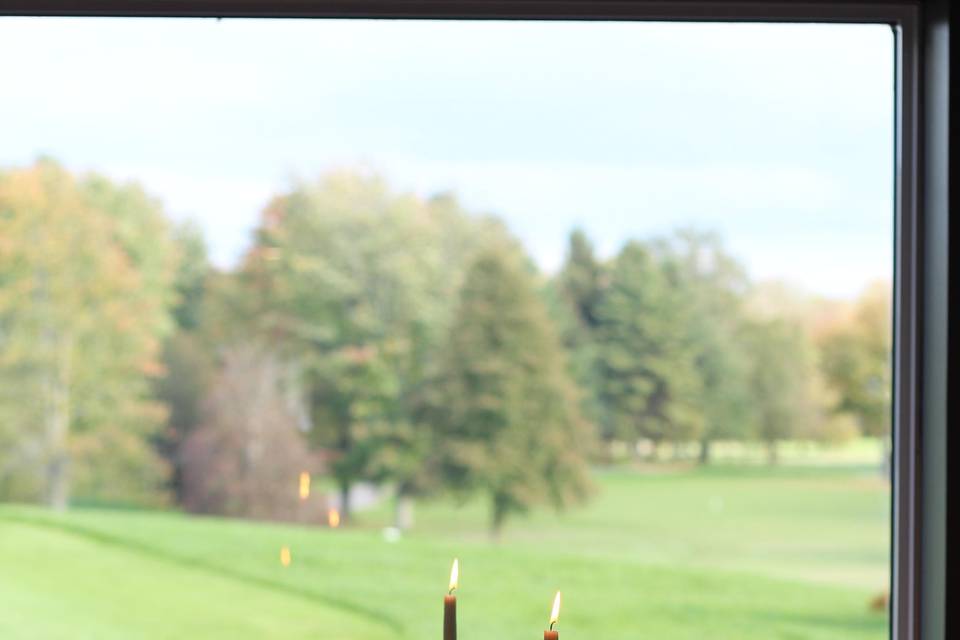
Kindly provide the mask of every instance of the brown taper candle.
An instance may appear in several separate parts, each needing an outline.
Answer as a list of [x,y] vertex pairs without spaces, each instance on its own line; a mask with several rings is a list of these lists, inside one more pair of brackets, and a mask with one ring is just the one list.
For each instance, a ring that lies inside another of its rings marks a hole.
[[444,640],[457,640],[456,606],[456,597],[454,593],[458,586],[458,559],[455,559],[452,566],[448,593],[444,598],[443,639]]
[[451,594],[447,594],[444,599],[443,640],[457,640],[456,608],[456,597]]

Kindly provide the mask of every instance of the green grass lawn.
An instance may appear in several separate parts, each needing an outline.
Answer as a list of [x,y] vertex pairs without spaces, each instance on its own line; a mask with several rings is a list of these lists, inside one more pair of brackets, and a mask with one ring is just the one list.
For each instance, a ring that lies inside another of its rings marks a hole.
[[[511,523],[501,545],[487,541],[484,505],[420,504],[416,531],[395,543],[386,542],[379,529],[388,519],[387,509],[363,514],[354,529],[331,530],[190,517],[169,513],[75,510],[63,516],[35,508],[0,505],[0,638],[312,638],[330,640],[431,639],[440,635],[441,602],[452,557],[461,559],[460,638],[514,640],[540,637],[554,590],[565,591],[560,631],[565,639],[617,637],[673,640],[884,639],[886,616],[868,611],[869,599],[887,587],[889,488],[870,466],[816,466],[774,469],[718,467],[704,470],[608,471],[598,474],[599,492],[590,506],[558,516],[542,512]],[[293,565],[283,569],[278,560],[281,544],[292,548]]]

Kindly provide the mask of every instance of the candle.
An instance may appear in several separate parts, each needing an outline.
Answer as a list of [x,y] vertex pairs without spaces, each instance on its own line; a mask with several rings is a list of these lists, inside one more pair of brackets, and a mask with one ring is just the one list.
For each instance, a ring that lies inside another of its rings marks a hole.
[[459,572],[458,559],[454,559],[451,570],[448,594],[444,598],[443,639],[446,640],[456,640],[457,636],[456,611],[456,597],[454,594],[458,586],[458,574]]
[[552,609],[549,626],[548,630],[544,630],[544,640],[558,640],[558,631],[554,629],[554,628],[558,621],[561,601],[561,593],[558,591],[555,596]]

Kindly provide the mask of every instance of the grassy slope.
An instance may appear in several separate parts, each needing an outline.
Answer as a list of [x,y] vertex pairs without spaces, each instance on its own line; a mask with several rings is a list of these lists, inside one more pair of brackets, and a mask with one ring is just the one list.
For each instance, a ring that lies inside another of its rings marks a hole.
[[381,625],[353,616],[342,616],[338,610],[306,598],[172,563],[120,547],[108,546],[62,531],[4,522],[0,525],[0,600],[4,604],[0,618],[0,637],[31,639],[57,638],[86,639],[182,638],[260,638],[271,637],[381,640],[390,636]]
[[[852,466],[832,469],[804,468],[770,470],[763,468],[713,468],[684,473],[644,475],[628,472],[606,472],[599,476],[601,490],[587,507],[559,515],[541,511],[511,525],[505,540],[512,546],[536,547],[556,552],[629,559],[646,563],[696,567],[712,567],[771,576],[861,587],[879,592],[887,583],[889,548],[889,487],[873,468]],[[449,538],[484,540],[487,513],[481,504],[469,505],[452,514],[448,505],[430,504],[418,509],[418,527],[435,534],[441,532]],[[369,525],[387,523],[390,515],[385,512],[365,517]]]
[[[366,516],[367,529],[332,531],[192,518],[179,515],[82,511],[61,518],[37,509],[2,507],[0,516],[0,601],[19,603],[16,614],[0,613],[0,637],[62,637],[62,633],[36,634],[27,624],[56,602],[59,629],[95,629],[86,637],[323,638],[374,640],[385,637],[430,638],[438,636],[440,599],[451,557],[458,554],[462,561],[461,634],[463,639],[495,637],[504,640],[538,637],[554,588],[565,590],[563,632],[566,639],[617,636],[686,639],[879,639],[885,636],[885,618],[867,612],[867,598],[883,587],[886,562],[886,487],[863,470],[719,470],[680,475],[603,474],[603,491],[589,508],[560,517],[540,515],[515,523],[502,546],[489,545],[475,530],[483,525],[483,509],[472,505],[456,511],[439,503],[419,510],[421,532],[394,545],[383,541],[376,526],[383,513]],[[295,562],[286,570],[276,559],[281,543],[292,546]]]

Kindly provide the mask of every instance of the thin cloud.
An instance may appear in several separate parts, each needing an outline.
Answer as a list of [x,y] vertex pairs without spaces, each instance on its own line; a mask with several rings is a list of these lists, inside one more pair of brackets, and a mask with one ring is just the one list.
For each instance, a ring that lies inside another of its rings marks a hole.
[[630,236],[644,236],[691,224],[719,231],[757,277],[790,279],[821,293],[852,295],[867,280],[888,276],[892,268],[893,38],[889,29],[876,25],[840,25],[330,21],[55,19],[1,18],[0,57],[18,62],[6,68],[0,114],[0,165],[22,164],[45,152],[78,169],[94,168],[119,177],[135,177],[164,200],[175,216],[195,216],[207,232],[216,262],[229,266],[243,251],[260,210],[272,192],[285,188],[287,175],[310,175],[358,161],[379,168],[399,188],[429,192],[453,189],[473,208],[496,211],[508,221],[545,269],[557,267],[569,227],[580,222],[609,253]]

